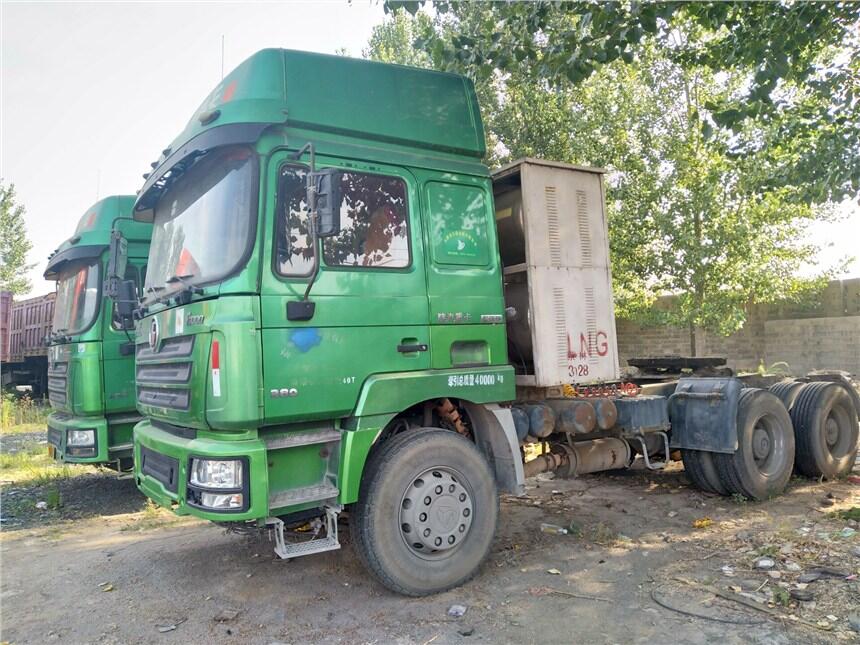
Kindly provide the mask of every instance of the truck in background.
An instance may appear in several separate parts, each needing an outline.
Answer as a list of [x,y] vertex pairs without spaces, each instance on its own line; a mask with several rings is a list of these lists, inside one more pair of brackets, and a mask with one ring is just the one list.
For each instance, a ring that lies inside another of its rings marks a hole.
[[[781,492],[795,464],[808,474],[839,475],[856,452],[858,399],[841,374],[818,375],[820,382],[780,384],[775,392],[749,387],[733,375],[656,383],[649,392],[619,379],[602,175],[601,171],[527,158],[490,174],[484,164],[484,134],[473,84],[459,75],[287,50],[264,50],[246,60],[219,84],[153,166],[134,205],[134,218],[154,225],[144,299],[135,311],[137,407],[146,416],[134,430],[135,476],[139,489],[162,506],[242,530],[270,529],[278,556],[290,558],[339,548],[337,516],[347,508],[353,546],[368,569],[389,589],[415,597],[455,587],[472,577],[489,551],[498,519],[498,491],[522,494],[524,477],[548,470],[569,476],[629,466],[637,452],[649,468],[660,468],[680,449],[694,482],[703,487],[762,499]],[[525,442],[540,443],[541,455],[524,464]]]
[[44,341],[46,335],[50,332],[55,298],[54,293],[15,301],[11,292],[3,290],[0,294],[0,370],[3,390],[12,389],[18,391],[27,391],[34,400],[45,398],[47,391],[47,351]]
[[109,266],[112,231],[121,231],[127,245],[122,275],[138,292],[145,278],[151,226],[130,220],[134,196],[111,196],[96,202],[81,218],[73,235],[51,255],[44,273],[45,279],[57,281],[52,330],[48,337],[48,398],[53,410],[48,418],[48,449],[56,459],[71,463],[101,464],[119,471],[129,471],[132,466],[132,428],[141,417],[136,411],[134,379],[134,342],[117,317],[114,299],[106,296],[103,284]]

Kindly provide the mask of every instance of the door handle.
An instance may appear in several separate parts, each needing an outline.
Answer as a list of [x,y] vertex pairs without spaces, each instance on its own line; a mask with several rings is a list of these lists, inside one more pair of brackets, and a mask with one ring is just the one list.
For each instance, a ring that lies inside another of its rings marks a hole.
[[403,353],[411,353],[428,350],[428,345],[421,343],[415,343],[413,344],[399,344],[397,347],[397,351]]

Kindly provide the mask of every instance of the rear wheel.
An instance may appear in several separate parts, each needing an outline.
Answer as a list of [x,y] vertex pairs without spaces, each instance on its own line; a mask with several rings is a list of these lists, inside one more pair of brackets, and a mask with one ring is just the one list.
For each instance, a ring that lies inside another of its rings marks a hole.
[[720,479],[716,466],[713,459],[713,454],[705,451],[683,449],[682,458],[687,476],[696,487],[707,492],[723,495],[729,494],[727,490]]
[[728,492],[759,500],[766,499],[780,494],[784,489],[792,473],[795,454],[795,441],[791,420],[785,407],[778,397],[766,390],[746,388],[741,392],[738,404],[737,423],[738,448],[733,455],[714,453],[713,458],[720,480]]
[[809,477],[834,478],[848,474],[853,467],[858,449],[858,418],[850,394],[839,384],[828,382],[812,382],[804,385],[797,397],[791,415],[794,424],[797,452],[795,461],[798,471]]
[[488,554],[495,534],[498,514],[498,498],[494,477],[486,460],[471,441],[453,432],[435,428],[425,428],[398,435],[382,444],[369,459],[352,516],[351,535],[360,559],[375,577],[387,588],[404,595],[421,596],[439,592],[462,584],[472,577]]
[[798,381],[785,380],[770,386],[769,391],[777,396],[781,400],[788,411],[791,411],[798,396],[805,383]]

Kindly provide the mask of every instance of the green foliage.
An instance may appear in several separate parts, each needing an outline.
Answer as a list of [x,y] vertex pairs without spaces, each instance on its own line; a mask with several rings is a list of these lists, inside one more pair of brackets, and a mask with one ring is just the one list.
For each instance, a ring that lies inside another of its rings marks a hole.
[[26,272],[33,268],[36,264],[27,264],[27,255],[32,247],[32,243],[28,240],[24,220],[25,207],[17,203],[14,184],[4,185],[0,180],[0,289],[10,291],[15,294],[26,294],[31,288],[31,284],[26,276]]
[[[558,2],[542,1],[481,3],[477,20],[473,3],[432,2],[439,23],[448,26],[418,43],[430,54],[436,67],[467,72],[476,79],[487,78],[498,72],[514,73],[526,63],[537,77],[556,87],[581,83],[606,65],[619,61],[633,63],[645,47],[656,46],[662,54],[688,71],[700,69],[730,73],[741,79],[733,92],[707,102],[701,125],[705,137],[717,130],[737,131],[752,124],[767,126],[777,120],[782,122],[758,142],[777,149],[772,163],[780,170],[771,180],[802,187],[801,197],[814,203],[860,195],[860,3],[852,2]],[[400,6],[415,14],[424,3],[387,0],[385,7],[390,11]],[[750,149],[740,145],[732,146],[735,154],[747,154]]]
[[[816,290],[829,274],[825,271],[815,281],[796,278],[800,265],[814,260],[816,248],[802,243],[808,223],[831,217],[829,209],[813,207],[806,197],[807,186],[786,183],[781,162],[787,152],[778,146],[760,146],[765,137],[777,139],[784,122],[736,124],[736,131],[710,122],[708,106],[722,103],[748,84],[744,73],[716,73],[705,64],[682,63],[656,39],[637,38],[636,57],[626,61],[620,56],[595,68],[575,86],[569,82],[551,83],[541,53],[506,62],[504,70],[474,74],[488,136],[489,164],[496,165],[524,155],[607,168],[607,201],[617,314],[642,321],[668,323],[729,334],[742,326],[751,303],[803,299]],[[396,12],[376,30],[366,55],[391,62],[413,61],[416,49],[431,42],[443,50],[466,34],[482,33],[496,23],[500,4],[464,4],[436,17],[428,38],[428,17],[420,12],[411,25],[404,11]],[[673,35],[679,49],[695,49],[690,43],[703,36],[701,28],[689,21],[687,31],[677,29]],[[678,307],[670,310],[653,308],[655,297],[664,293],[678,293]],[[518,3],[504,8],[530,14],[537,9]],[[505,29],[486,32],[503,41],[512,23],[504,22]],[[738,146],[748,148],[747,154],[737,155]]]
[[49,411],[48,407],[33,400],[28,394],[17,396],[10,392],[4,392],[0,401],[0,426],[3,432],[30,431],[29,426],[37,425],[40,430],[44,429]]

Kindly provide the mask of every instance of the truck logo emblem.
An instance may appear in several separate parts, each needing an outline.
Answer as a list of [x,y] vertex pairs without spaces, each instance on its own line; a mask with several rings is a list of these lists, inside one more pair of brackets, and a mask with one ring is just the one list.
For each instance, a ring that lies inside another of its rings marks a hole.
[[152,320],[150,325],[149,338],[148,337],[150,350],[157,353],[157,349],[159,341],[159,328],[158,319],[154,317]]

